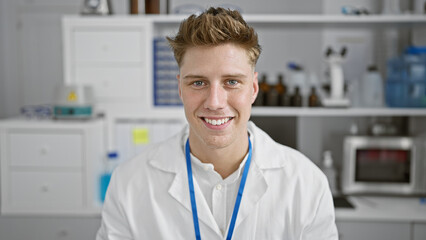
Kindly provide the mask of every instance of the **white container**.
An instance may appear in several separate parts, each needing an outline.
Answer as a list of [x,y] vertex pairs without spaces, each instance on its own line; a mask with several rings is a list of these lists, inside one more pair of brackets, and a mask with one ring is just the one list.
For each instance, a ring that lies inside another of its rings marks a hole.
[[329,184],[332,195],[335,196],[338,194],[337,185],[336,183],[337,179],[336,171],[334,167],[331,152],[331,151],[326,150],[328,151],[324,151],[323,156],[322,164],[321,169],[326,176]]
[[416,14],[425,14],[426,12],[426,0],[414,0],[414,6],[413,13]]
[[384,105],[384,98],[383,81],[382,77],[375,67],[369,67],[368,71],[367,72],[364,76],[362,82],[362,89],[361,93],[362,95],[361,102],[362,107],[373,107],[371,108],[378,107],[376,108],[385,106]]
[[289,94],[294,94],[296,86],[297,87],[299,87],[301,92],[302,97],[303,96],[306,96],[309,92],[308,93],[309,89],[307,85],[307,77],[306,73],[302,70],[292,70],[290,74],[290,78],[288,84],[289,90]]
[[382,14],[392,15],[395,14],[399,14],[401,13],[400,4],[400,0],[382,0]]

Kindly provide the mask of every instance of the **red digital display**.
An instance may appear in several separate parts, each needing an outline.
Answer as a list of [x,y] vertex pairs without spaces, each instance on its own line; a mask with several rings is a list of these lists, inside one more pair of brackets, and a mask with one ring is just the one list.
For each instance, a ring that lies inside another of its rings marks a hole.
[[411,163],[410,158],[411,153],[409,150],[391,149],[358,149],[356,153],[356,169],[355,180],[363,182],[383,182],[387,183],[391,182],[400,183],[408,183],[410,180],[410,167]]

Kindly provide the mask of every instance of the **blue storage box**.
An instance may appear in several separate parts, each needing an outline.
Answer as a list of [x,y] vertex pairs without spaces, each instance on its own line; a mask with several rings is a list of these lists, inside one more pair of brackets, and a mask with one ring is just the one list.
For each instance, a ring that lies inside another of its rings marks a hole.
[[386,104],[390,107],[408,107],[419,108],[426,107],[426,47],[409,47],[403,56],[389,60],[387,64],[387,77],[385,89],[386,89]]
[[154,83],[153,85],[154,89],[154,106],[181,106],[182,104],[179,96],[178,85],[178,81],[176,77],[179,73],[179,68],[174,57],[173,52],[168,45],[167,40],[163,37],[153,39],[153,43],[154,65],[153,63]]

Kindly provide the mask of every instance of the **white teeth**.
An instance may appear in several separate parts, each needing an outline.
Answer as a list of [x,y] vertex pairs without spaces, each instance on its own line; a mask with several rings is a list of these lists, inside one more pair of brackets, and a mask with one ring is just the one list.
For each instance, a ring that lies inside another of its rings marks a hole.
[[213,120],[206,118],[204,118],[205,121],[210,124],[216,126],[221,125],[228,122],[231,118],[225,118],[221,119]]

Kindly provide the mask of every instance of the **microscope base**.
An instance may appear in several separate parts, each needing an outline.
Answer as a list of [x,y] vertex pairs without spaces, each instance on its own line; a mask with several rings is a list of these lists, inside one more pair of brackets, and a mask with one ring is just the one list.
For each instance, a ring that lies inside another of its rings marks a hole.
[[326,98],[322,100],[322,105],[325,107],[338,107],[342,108],[349,107],[350,105],[350,100],[345,98],[337,99],[330,98]]

